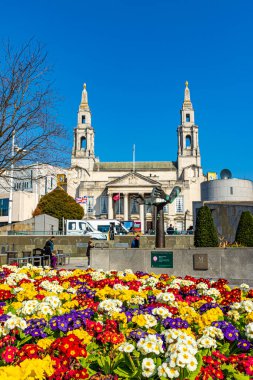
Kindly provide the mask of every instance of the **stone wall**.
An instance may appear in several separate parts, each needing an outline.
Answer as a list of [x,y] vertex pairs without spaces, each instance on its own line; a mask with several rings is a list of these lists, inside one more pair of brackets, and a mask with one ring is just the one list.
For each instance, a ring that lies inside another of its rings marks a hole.
[[[6,236],[0,235],[0,254],[4,250],[15,250],[19,252],[31,250],[35,248],[43,248],[46,241],[50,236],[14,235],[15,236],[7,235]],[[64,252],[69,253],[73,256],[84,256],[86,252],[86,248],[89,237],[81,236],[72,236],[60,235],[55,237],[55,249],[62,249]],[[194,238],[190,235],[183,236],[178,236],[166,236],[166,247],[171,249],[178,248],[186,248],[193,247]],[[95,245],[99,247],[114,247],[122,244],[127,245],[130,247],[133,236],[116,236],[114,241],[102,241],[94,240]],[[140,245],[143,249],[154,248],[155,244],[155,236],[141,236],[140,241]]]
[[[253,248],[229,248],[225,249],[217,248],[196,248],[192,249],[173,249],[173,268],[157,268],[151,267],[151,249],[96,249],[92,250],[91,259],[91,266],[96,269],[101,268],[105,270],[118,270],[131,269],[134,271],[139,271],[159,273],[167,273],[170,275],[180,276],[191,275],[195,277],[200,277],[216,279],[219,278],[227,278],[231,282],[235,284],[245,282],[253,286]],[[166,249],[158,249],[153,252],[166,252]],[[196,269],[197,267],[203,269]]]

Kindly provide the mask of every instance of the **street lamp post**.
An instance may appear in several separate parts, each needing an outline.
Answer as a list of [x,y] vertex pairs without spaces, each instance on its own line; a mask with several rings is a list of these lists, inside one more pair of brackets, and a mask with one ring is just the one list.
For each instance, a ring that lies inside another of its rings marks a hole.
[[15,129],[12,133],[12,137],[11,156],[11,161],[12,159],[10,174],[10,187],[9,200],[8,219],[8,224],[11,225],[12,221],[13,197],[13,193],[14,177],[13,179],[14,173],[14,164],[15,146]]

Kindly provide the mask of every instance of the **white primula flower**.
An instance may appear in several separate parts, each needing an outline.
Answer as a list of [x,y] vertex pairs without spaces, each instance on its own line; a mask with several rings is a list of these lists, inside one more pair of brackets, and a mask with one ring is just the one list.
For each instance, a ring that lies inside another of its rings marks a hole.
[[220,340],[224,339],[224,335],[221,329],[217,328],[213,326],[210,326],[206,327],[203,331],[203,335],[208,336],[215,339],[216,338],[220,339]]
[[173,293],[169,292],[165,292],[163,293],[159,293],[156,297],[157,301],[160,302],[165,302],[167,303],[175,301],[175,297]]
[[245,331],[247,339],[252,340],[253,340],[253,322],[249,323],[249,324],[245,326]]
[[122,344],[118,347],[118,350],[122,352],[131,353],[135,349],[134,345],[126,342]]
[[156,315],[162,318],[163,319],[168,318],[166,317],[171,317],[172,315],[173,314],[169,312],[169,310],[164,307],[157,307],[159,308],[155,308],[152,310],[152,314],[155,315]]
[[240,286],[241,290],[244,291],[248,291],[249,287],[249,285],[245,283],[242,283]]
[[192,372],[196,370],[197,368],[198,363],[195,357],[193,355],[189,363],[188,362],[186,366],[187,370],[188,370]]
[[198,347],[201,348],[215,348],[217,347],[216,340],[208,336],[204,335],[199,339],[197,341]]
[[166,378],[167,378],[167,373],[166,371],[168,367],[168,364],[165,362],[157,368],[157,370],[159,378],[163,377]]
[[166,371],[167,377],[171,379],[176,378],[178,378],[180,374],[178,368],[174,367],[167,367]]
[[44,304],[45,303],[47,303],[54,309],[55,309],[61,306],[62,304],[61,300],[56,296],[48,296],[43,299]]
[[142,376],[145,378],[148,378],[153,376],[154,372],[154,371],[145,370],[142,372]]
[[142,370],[146,370],[153,371],[155,368],[155,364],[153,359],[151,358],[144,358],[142,362]]
[[4,324],[4,328],[8,329],[9,330],[13,330],[15,328],[19,328],[23,330],[27,327],[26,321],[25,320],[21,318],[16,316],[17,315],[12,315]]

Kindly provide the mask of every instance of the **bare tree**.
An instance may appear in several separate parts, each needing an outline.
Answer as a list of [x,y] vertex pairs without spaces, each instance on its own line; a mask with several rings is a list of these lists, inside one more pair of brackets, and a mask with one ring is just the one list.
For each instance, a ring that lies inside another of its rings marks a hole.
[[[63,164],[64,158],[61,138],[65,137],[65,130],[56,122],[55,109],[56,99],[53,94],[49,80],[49,68],[47,64],[46,55],[41,45],[31,40],[18,49],[13,48],[8,42],[0,58],[0,177],[7,174],[13,164],[15,164],[15,169],[19,165],[23,168],[38,162],[54,165]],[[13,147],[14,136],[15,138],[15,144],[14,149],[10,149]]]

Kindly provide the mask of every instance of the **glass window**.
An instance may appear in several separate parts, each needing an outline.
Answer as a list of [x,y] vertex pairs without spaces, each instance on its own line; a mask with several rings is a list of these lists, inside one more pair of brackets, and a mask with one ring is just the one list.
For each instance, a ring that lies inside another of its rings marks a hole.
[[101,196],[100,199],[100,213],[103,214],[107,214],[108,212],[108,197],[106,196]]
[[137,201],[135,200],[137,199],[131,198],[131,205],[130,210],[131,214],[138,214],[139,212],[139,206]]
[[0,216],[8,216],[9,204],[9,199],[7,198],[2,198],[4,199],[0,199]]
[[79,226],[80,230],[85,231],[86,231],[86,223],[82,222],[79,222]]
[[178,196],[175,201],[176,213],[183,213],[184,211],[184,201],[183,196]]
[[109,230],[109,225],[98,225],[97,229],[99,229],[97,230],[103,233],[107,233]]
[[186,122],[190,122],[190,114],[186,114]]
[[87,199],[87,212],[89,213],[93,213],[94,209],[94,197],[92,196],[88,196]]
[[82,115],[82,124],[85,124],[85,115]]
[[115,206],[115,210],[116,214],[122,214],[124,212],[124,208],[123,199],[121,196],[120,199],[116,201]]
[[76,223],[74,222],[70,222],[69,225],[69,230],[75,230],[76,228]]

